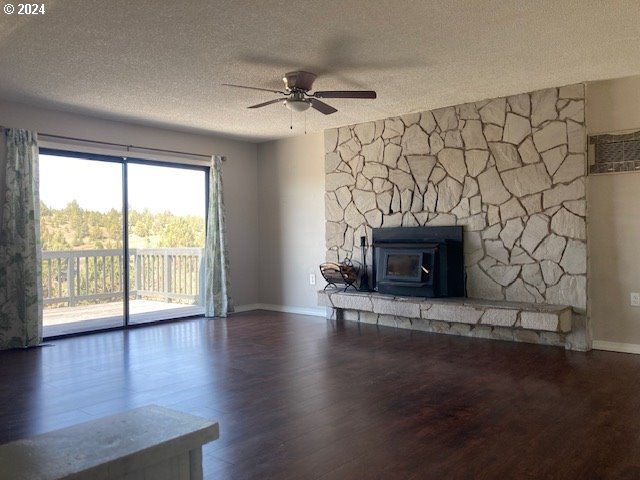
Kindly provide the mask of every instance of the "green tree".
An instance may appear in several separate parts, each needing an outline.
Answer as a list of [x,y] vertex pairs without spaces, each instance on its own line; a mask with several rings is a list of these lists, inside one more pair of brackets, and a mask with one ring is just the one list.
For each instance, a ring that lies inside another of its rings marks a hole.
[[166,220],[160,239],[160,246],[165,247],[194,247],[196,241],[194,233],[189,227],[189,223],[187,219],[182,217],[176,217],[172,216]]
[[41,200],[40,201],[40,213],[41,217],[48,217],[51,215],[51,211],[47,205]]
[[[59,250],[70,250],[72,246],[93,249],[116,249],[122,247],[122,213],[115,209],[105,212],[85,210],[74,199],[61,209],[51,208],[41,201],[41,234],[43,249],[48,251]],[[167,211],[153,215],[147,208],[141,212],[130,209],[129,216],[130,232],[142,238],[146,246],[179,247],[201,247],[204,243],[204,232],[205,226],[202,218],[193,216],[177,216]]]

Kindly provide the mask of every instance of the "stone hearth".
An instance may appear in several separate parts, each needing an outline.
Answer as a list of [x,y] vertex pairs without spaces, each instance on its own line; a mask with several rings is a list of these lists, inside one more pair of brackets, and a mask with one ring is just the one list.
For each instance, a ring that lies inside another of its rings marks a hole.
[[329,289],[318,292],[319,304],[331,309],[330,318],[429,332],[471,336],[481,338],[527,342],[564,347],[571,350],[588,350],[583,333],[571,332],[573,312],[570,306],[497,301],[462,298],[438,298],[400,297],[369,292],[344,291],[340,289]]

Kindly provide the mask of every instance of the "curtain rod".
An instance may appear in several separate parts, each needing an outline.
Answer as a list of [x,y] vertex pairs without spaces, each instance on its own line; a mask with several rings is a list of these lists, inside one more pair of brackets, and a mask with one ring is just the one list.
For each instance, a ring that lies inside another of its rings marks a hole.
[[[89,140],[80,138],[65,136],[43,133],[38,133],[39,137],[46,137],[63,140],[67,140],[88,143],[92,143],[98,145],[103,145],[117,147],[122,147],[127,149],[128,152],[131,149],[144,150],[152,152],[173,154],[204,158],[208,160],[211,160],[211,155],[199,154],[194,153],[148,147],[143,147],[139,146],[93,140]],[[226,161],[226,157],[222,157],[222,161]]]

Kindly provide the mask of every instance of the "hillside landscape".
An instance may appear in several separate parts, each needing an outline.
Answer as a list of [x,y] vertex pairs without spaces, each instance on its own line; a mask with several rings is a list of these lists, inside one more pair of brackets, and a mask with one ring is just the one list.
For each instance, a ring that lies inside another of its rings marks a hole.
[[[41,233],[43,251],[107,249],[122,248],[122,213],[114,209],[107,212],[102,212],[83,209],[75,199],[61,209],[50,208],[44,202],[40,201]],[[129,229],[129,248],[188,247],[200,247],[204,246],[205,229],[204,218],[195,216],[178,216],[169,212],[153,213],[146,209],[140,211],[130,208],[128,221]]]

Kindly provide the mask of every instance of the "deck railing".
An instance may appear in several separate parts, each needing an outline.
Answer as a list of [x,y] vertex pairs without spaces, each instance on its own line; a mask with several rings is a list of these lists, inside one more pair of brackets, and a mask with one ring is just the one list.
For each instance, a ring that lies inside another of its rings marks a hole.
[[[44,306],[72,306],[121,300],[124,292],[122,249],[105,250],[59,251],[42,251],[42,276]],[[201,248],[156,248],[152,249],[129,249],[129,298],[134,299],[140,298],[187,304],[198,304],[201,290],[200,282],[203,278],[200,271],[203,251]]]

